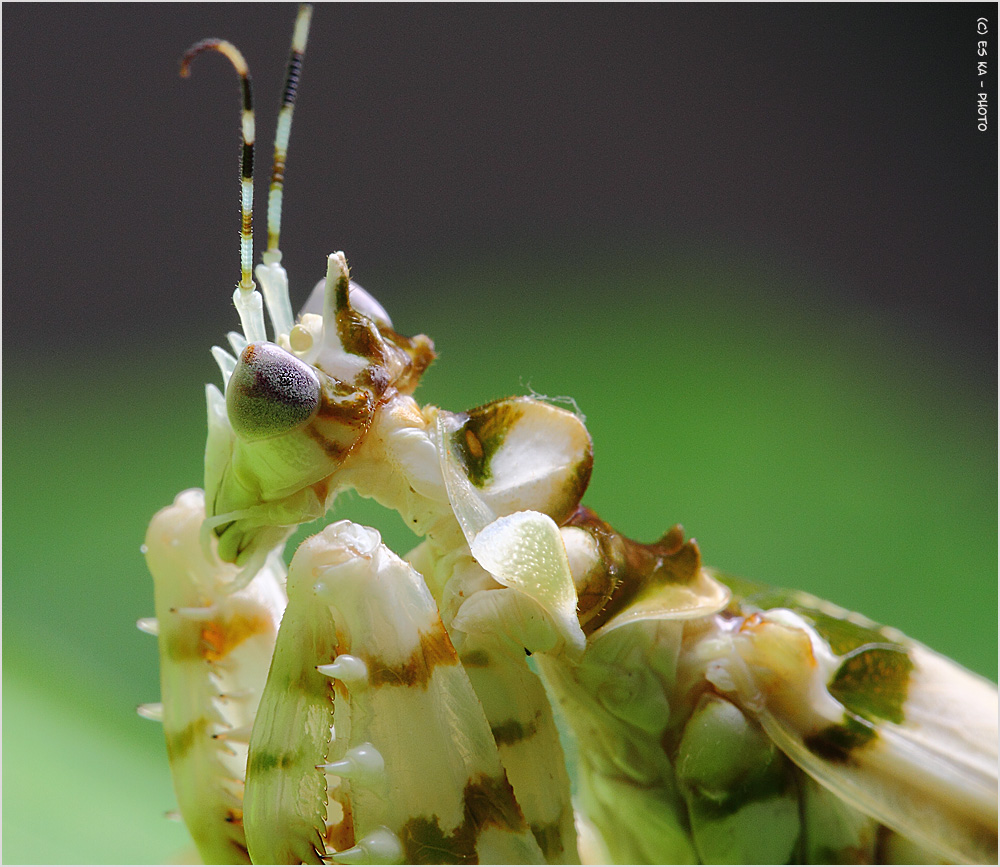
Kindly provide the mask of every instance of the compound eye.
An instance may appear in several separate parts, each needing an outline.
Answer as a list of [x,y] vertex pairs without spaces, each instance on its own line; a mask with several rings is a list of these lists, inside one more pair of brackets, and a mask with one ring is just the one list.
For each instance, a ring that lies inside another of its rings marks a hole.
[[318,377],[311,367],[273,343],[259,342],[246,345],[230,378],[226,394],[228,416],[234,431],[243,439],[249,441],[265,439],[289,432],[309,420],[315,413],[320,401],[320,385]]

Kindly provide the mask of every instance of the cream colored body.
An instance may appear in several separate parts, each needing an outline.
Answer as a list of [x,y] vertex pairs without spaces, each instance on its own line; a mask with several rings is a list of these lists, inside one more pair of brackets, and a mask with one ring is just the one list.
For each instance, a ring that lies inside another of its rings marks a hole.
[[249,587],[232,593],[238,570],[202,548],[201,531],[205,517],[203,493],[198,489],[180,493],[173,504],[159,512],[150,524],[145,543],[146,558],[154,578],[160,659],[162,718],[180,811],[206,863],[248,862],[243,825],[243,794],[249,736],[263,689],[282,613],[285,607],[284,568],[279,556],[270,559]]

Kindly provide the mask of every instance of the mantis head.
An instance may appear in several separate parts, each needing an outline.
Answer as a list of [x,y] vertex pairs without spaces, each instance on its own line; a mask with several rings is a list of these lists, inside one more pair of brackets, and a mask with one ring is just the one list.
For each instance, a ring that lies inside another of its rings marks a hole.
[[225,397],[211,385],[208,390],[209,426],[205,471],[207,523],[218,539],[219,557],[242,566],[254,565],[298,524],[322,516],[338,489],[336,474],[364,437],[383,404],[396,393],[411,393],[434,356],[432,341],[422,335],[410,339],[395,332],[384,309],[365,290],[351,282],[343,253],[329,255],[326,279],[320,282],[296,323],[291,325],[284,268],[272,261],[256,269],[275,329],[275,340],[265,339],[262,316],[254,316],[255,300],[236,291],[236,304],[244,319],[245,335],[229,334],[234,356],[215,346],[213,350],[225,380]]
[[[221,560],[243,566],[239,584],[249,581],[272,549],[281,544],[297,525],[321,516],[337,492],[336,473],[365,435],[382,405],[397,393],[410,393],[435,354],[430,340],[422,335],[412,339],[396,334],[382,306],[351,280],[343,252],[329,255],[326,278],[320,282],[297,322],[293,321],[286,274],[279,246],[284,175],[294,102],[311,16],[311,6],[302,6],[294,32],[282,105],[279,112],[268,204],[268,248],[253,272],[253,171],[255,124],[249,68],[239,49],[224,40],[210,39],[195,44],[181,59],[181,75],[187,76],[192,59],[205,50],[224,54],[240,77],[241,111],[241,276],[233,297],[244,331],[229,333],[232,354],[217,346],[211,350],[223,374],[225,395],[212,385],[207,386],[208,430],[205,459],[206,520],[202,531],[205,544],[215,535]],[[263,311],[266,302],[274,339],[268,340]],[[262,287],[263,299],[253,280],[254,272]]]

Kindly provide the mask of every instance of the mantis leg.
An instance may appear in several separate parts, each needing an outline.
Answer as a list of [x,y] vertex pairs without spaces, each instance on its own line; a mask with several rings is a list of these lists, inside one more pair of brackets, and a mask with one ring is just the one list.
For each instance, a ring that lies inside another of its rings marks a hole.
[[289,605],[279,634],[272,666],[251,739],[245,813],[249,848],[255,860],[272,863],[328,860],[356,863],[541,862],[543,858],[501,764],[487,718],[438,614],[438,609],[420,574],[383,545],[377,532],[343,520],[330,525],[299,547],[291,564],[288,583]]
[[194,489],[179,493],[173,504],[154,515],[146,537],[146,558],[155,583],[156,621],[140,621],[143,630],[158,633],[161,664],[161,706],[147,705],[139,709],[143,715],[162,718],[179,809],[206,863],[249,863],[243,826],[243,794],[249,733],[263,689],[285,601],[283,586],[284,566],[274,551],[251,585],[233,593],[238,568],[217,558],[214,544],[207,553],[200,540],[205,513],[203,491]]

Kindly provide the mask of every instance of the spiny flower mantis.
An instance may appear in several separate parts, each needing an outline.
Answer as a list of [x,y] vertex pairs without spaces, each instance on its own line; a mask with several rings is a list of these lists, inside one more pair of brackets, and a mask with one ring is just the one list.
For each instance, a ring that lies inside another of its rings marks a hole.
[[[399,335],[379,303],[351,280],[343,253],[328,255],[326,274],[296,321],[279,250],[282,182],[295,93],[312,11],[303,6],[297,19],[277,135],[269,207],[269,246],[251,279],[254,120],[249,70],[237,48],[218,39],[196,44],[183,59],[214,49],[230,59],[242,81],[241,278],[233,297],[244,331],[228,335],[232,353],[215,346],[225,392],[209,384],[204,490],[184,491],[150,523],[145,552],[155,582],[156,617],[139,623],[160,640],[162,698],[139,712],[163,721],[180,810],[206,863],[573,863],[580,859],[638,863],[747,862],[996,861],[997,852],[997,688],[899,633],[802,593],[773,590],[703,568],[698,548],[675,527],[652,545],[628,540],[581,503],[592,469],[592,443],[580,416],[531,397],[506,398],[460,413],[418,404],[411,395],[435,352],[428,337]],[[339,492],[352,489],[399,513],[424,541],[403,559],[388,549],[375,530],[340,519],[300,545],[286,573],[281,551],[295,527],[326,514]],[[557,703],[578,746],[575,802],[553,714]]]

